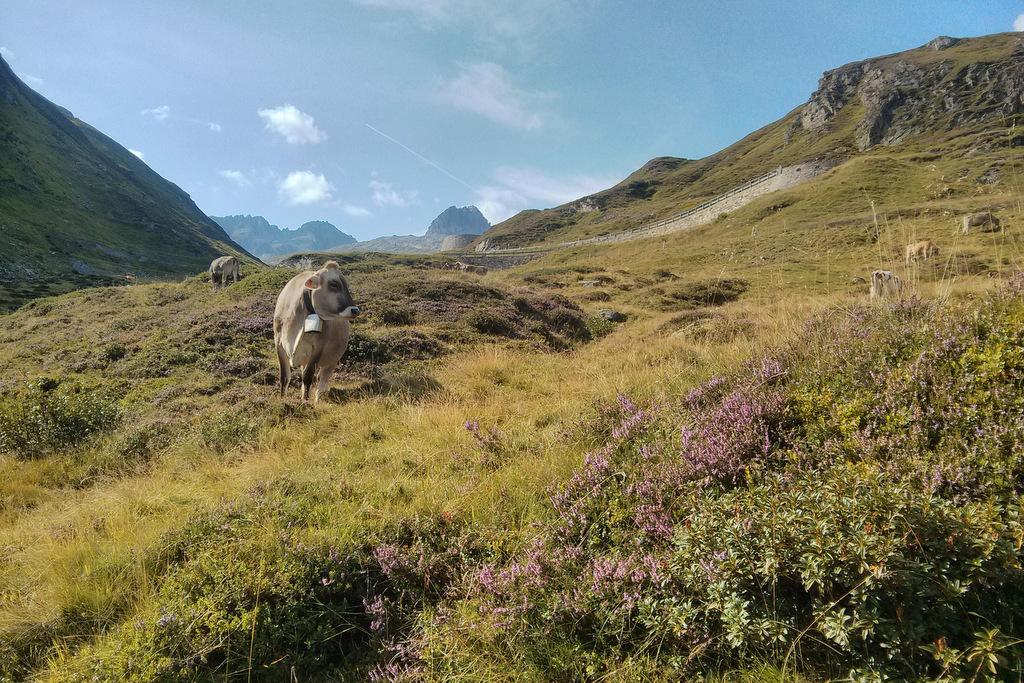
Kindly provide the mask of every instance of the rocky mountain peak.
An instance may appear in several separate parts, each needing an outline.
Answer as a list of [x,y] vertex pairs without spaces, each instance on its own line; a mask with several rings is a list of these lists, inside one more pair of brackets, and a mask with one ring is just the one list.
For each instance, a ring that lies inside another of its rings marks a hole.
[[427,231],[426,235],[440,235],[481,234],[490,228],[490,224],[476,206],[463,207],[450,206],[433,220]]

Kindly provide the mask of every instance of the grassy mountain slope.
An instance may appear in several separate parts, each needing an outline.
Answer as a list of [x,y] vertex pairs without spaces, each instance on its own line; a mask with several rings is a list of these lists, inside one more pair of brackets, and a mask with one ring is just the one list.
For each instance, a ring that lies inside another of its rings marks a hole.
[[17,78],[6,63],[0,60],[0,247],[0,308],[9,308],[34,297],[123,278],[126,272],[145,279],[189,274],[204,269],[215,256],[228,253],[249,257],[223,230],[201,212],[184,192],[164,179],[119,144],[32,91]]
[[[948,182],[988,176],[995,179],[1005,158],[1024,143],[1018,125],[1024,116],[1024,44],[1019,34],[1011,33],[961,40],[949,45],[941,43],[845,66],[825,74],[809,102],[718,153],[697,161],[665,157],[651,160],[615,187],[552,209],[525,211],[495,226],[480,239],[493,246],[526,246],[619,232],[679,212],[775,168],[818,159],[883,158],[899,153],[929,164],[957,161],[957,175],[945,174]],[[886,184],[896,193],[904,191],[905,184]]]

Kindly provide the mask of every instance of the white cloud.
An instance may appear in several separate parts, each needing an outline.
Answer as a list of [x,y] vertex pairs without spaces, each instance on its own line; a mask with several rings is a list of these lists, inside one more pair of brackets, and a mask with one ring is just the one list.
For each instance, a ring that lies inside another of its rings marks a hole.
[[583,175],[577,175],[564,178],[553,178],[535,170],[526,168],[500,167],[494,171],[494,176],[501,184],[530,199],[551,205],[563,204],[604,189],[614,184],[614,180]]
[[461,64],[459,73],[450,80],[442,82],[438,96],[440,100],[458,109],[478,114],[502,125],[525,130],[541,129],[546,123],[542,115],[533,110],[538,101],[551,97],[547,94],[519,88],[512,84],[505,69],[492,61],[468,64]]
[[210,130],[215,133],[220,133],[224,130],[220,124],[213,122],[209,122],[207,125]]
[[567,203],[614,185],[615,180],[584,175],[576,175],[563,178],[553,178],[533,169],[524,168],[500,167],[492,174],[497,184],[482,187],[477,190],[477,207],[492,224],[505,220],[519,211],[528,208],[545,208]]
[[150,117],[157,121],[164,121],[170,116],[170,107],[167,105],[161,105],[153,108],[145,109],[140,112],[142,116]]
[[507,219],[519,211],[529,207],[529,201],[520,195],[508,189],[494,186],[486,186],[478,189],[475,205],[492,225]]
[[329,200],[334,188],[322,174],[317,174],[310,171],[292,171],[279,185],[279,191],[281,195],[289,204],[298,205],[310,204]]
[[369,183],[369,187],[372,191],[372,198],[374,203],[379,206],[387,206],[404,207],[409,205],[415,203],[418,195],[416,191],[401,192],[395,189],[391,183],[383,181],[373,178]]
[[317,127],[313,117],[288,104],[274,108],[257,110],[258,115],[266,121],[266,128],[283,136],[289,144],[297,144],[318,143],[327,139],[326,133]]
[[145,156],[143,152],[135,149],[128,148],[128,151],[139,159],[144,161],[145,157]]
[[251,181],[247,175],[243,172],[235,170],[218,170],[218,175],[234,183],[240,188],[244,188],[251,185]]
[[7,47],[0,46],[0,57],[2,57],[6,60],[10,60],[15,57],[15,53]]
[[1024,31],[1024,12],[1023,14],[1018,15],[1015,20],[1013,24],[1013,30],[1019,32]]
[[17,73],[18,77],[26,84],[33,87],[37,87],[42,86],[44,82],[43,79],[36,76],[24,73]]
[[369,217],[373,214],[367,209],[361,206],[349,205],[345,204],[343,207],[344,212],[349,216],[358,218]]

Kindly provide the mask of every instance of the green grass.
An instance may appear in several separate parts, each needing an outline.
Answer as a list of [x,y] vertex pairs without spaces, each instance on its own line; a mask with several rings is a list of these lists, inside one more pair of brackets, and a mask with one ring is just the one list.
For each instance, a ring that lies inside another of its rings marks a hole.
[[[333,400],[315,410],[274,397],[272,348],[265,325],[277,290],[291,276],[287,268],[249,272],[240,283],[215,294],[203,280],[89,290],[37,301],[6,318],[0,342],[5,394],[11,396],[34,378],[49,376],[106,387],[121,395],[122,426],[64,454],[27,460],[3,456],[0,586],[0,628],[13,651],[6,664],[57,675],[97,661],[117,661],[108,631],[148,613],[171,596],[167,577],[191,565],[175,539],[200,533],[197,520],[270,485],[286,492],[273,498],[314,506],[293,519],[237,531],[250,572],[276,552],[280,524],[313,543],[330,545],[368,538],[416,515],[458,519],[509,552],[530,536],[530,525],[546,516],[546,487],[565,478],[595,442],[595,408],[622,391],[643,400],[670,401],[713,373],[731,369],[761,349],[790,342],[809,318],[826,309],[865,300],[866,290],[849,279],[879,265],[895,265],[921,297],[962,298],[990,288],[1021,264],[1019,207],[1004,212],[1004,233],[949,237],[951,218],[927,212],[881,217],[875,241],[869,203],[846,205],[852,213],[836,213],[827,187],[799,223],[764,208],[776,200],[768,198],[713,225],[667,238],[553,253],[519,268],[481,277],[440,272],[432,258],[347,257],[343,266],[368,317],[356,326],[359,343],[334,382]],[[607,306],[629,313],[629,320],[593,342],[567,335],[557,319],[522,315],[516,301],[549,301],[570,311],[563,295],[591,312]],[[899,245],[926,233],[944,249],[936,263],[904,272],[899,265]],[[706,298],[706,286],[723,279],[747,282],[733,301]],[[518,336],[479,329],[469,311],[510,321]],[[469,678],[500,675],[482,658],[465,671]],[[463,425],[476,420],[485,436],[494,427],[497,440],[478,443]],[[398,348],[385,363],[374,362],[375,349]],[[405,310],[396,322],[387,311]],[[608,300],[587,301],[600,291]]]

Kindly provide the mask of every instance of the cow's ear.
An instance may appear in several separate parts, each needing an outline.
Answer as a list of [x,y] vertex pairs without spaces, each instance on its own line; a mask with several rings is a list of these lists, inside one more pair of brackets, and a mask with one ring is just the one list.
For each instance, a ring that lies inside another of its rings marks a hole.
[[310,289],[317,289],[320,285],[320,279],[318,275],[314,274],[305,282],[305,288]]

